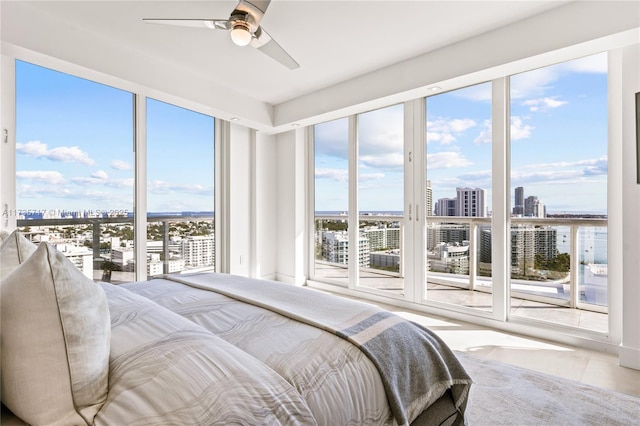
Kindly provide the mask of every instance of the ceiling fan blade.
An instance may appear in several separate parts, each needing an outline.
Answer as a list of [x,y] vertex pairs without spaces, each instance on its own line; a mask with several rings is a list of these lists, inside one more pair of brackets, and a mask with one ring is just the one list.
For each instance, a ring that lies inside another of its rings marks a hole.
[[262,27],[258,27],[251,42],[251,46],[256,48],[290,69],[296,69],[300,67],[300,65],[276,42]]
[[229,30],[231,27],[231,23],[226,19],[149,19],[147,18],[142,20],[146,23],[178,26],[200,28]]

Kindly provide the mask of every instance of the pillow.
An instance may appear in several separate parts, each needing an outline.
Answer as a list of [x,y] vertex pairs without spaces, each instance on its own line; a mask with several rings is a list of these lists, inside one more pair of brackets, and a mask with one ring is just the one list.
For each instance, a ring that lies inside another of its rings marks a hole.
[[110,318],[106,296],[103,289],[85,276],[61,253],[47,243],[41,243],[33,254],[2,280],[0,306],[2,333],[1,396],[4,404],[17,416],[31,425],[62,425],[93,424],[93,418],[107,397],[110,342]]
[[2,242],[0,246],[0,280],[6,276],[24,261],[36,250],[37,246],[29,241],[20,233],[16,230],[5,239]]

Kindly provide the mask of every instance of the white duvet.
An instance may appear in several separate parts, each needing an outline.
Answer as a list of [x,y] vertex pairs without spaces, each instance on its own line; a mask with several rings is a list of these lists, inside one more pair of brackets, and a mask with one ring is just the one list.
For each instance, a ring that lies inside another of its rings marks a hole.
[[328,332],[290,319],[268,310],[235,300],[217,293],[190,287],[171,281],[159,279],[148,282],[132,283],[123,286],[161,305],[199,325],[272,369],[294,388],[306,403],[318,425],[369,425],[394,424],[379,373],[370,360],[354,345]]

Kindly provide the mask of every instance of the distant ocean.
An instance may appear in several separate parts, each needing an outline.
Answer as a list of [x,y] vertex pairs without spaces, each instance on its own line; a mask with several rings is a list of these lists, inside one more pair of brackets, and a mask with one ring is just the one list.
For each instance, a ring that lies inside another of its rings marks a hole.
[[[360,214],[363,215],[387,215],[400,216],[405,213],[402,211],[361,211]],[[321,215],[336,215],[347,214],[347,211],[342,210],[340,211],[317,211],[314,213]]]

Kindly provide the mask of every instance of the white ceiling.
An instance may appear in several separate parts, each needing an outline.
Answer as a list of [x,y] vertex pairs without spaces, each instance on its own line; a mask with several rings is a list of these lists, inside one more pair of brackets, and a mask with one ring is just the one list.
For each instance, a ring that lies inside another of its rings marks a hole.
[[[253,48],[235,46],[224,31],[145,24],[141,18],[227,18],[237,2],[224,0],[206,1],[25,1],[15,2],[2,0],[3,25],[9,24],[13,14],[17,13],[24,18],[25,14],[34,13],[54,19],[59,26],[76,31],[80,39],[83,33],[125,47],[130,52],[138,53],[141,60],[152,57],[160,63],[169,61],[233,91],[267,104],[276,105],[335,84],[538,14],[569,2],[559,1],[363,1],[273,0],[262,22],[264,28],[300,65],[300,69],[290,70]],[[37,32],[38,28],[21,28],[25,31]]]

